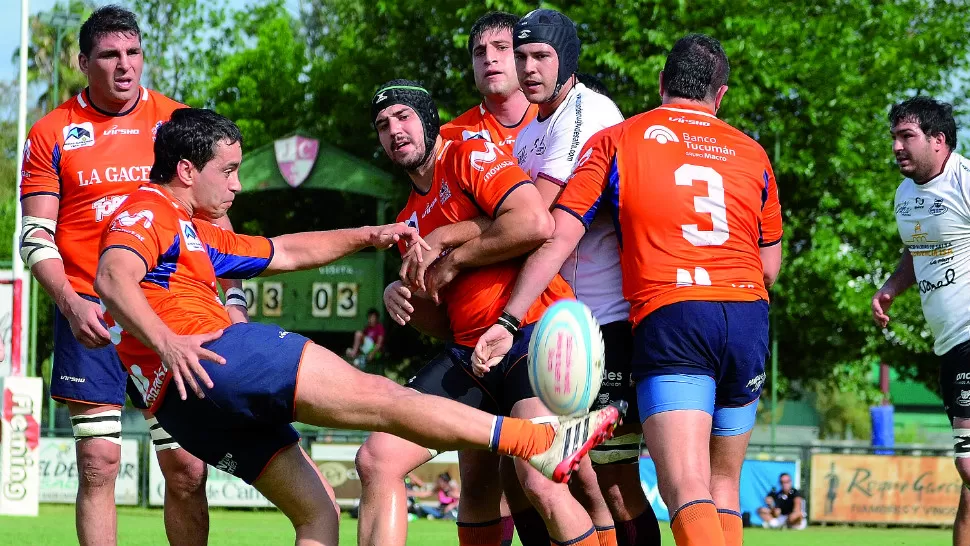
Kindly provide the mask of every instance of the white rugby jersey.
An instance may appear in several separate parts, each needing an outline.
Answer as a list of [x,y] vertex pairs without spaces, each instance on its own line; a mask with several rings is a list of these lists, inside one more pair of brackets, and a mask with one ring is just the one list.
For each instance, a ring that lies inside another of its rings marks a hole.
[[[623,116],[611,100],[578,82],[569,92],[565,101],[547,118],[537,117],[518,134],[515,146],[515,155],[521,168],[535,181],[540,174],[564,186],[584,145],[598,131],[623,121]],[[622,295],[622,278],[615,229],[611,215],[604,210],[597,214],[577,248],[562,266],[560,273],[573,289],[577,298],[588,306],[599,323],[606,324],[629,318],[629,305]]]
[[897,189],[895,200],[895,215],[900,236],[913,257],[913,262],[924,315],[935,337],[934,352],[940,356],[957,345],[970,339],[970,161],[954,152],[948,158],[942,173],[922,186],[906,178]]

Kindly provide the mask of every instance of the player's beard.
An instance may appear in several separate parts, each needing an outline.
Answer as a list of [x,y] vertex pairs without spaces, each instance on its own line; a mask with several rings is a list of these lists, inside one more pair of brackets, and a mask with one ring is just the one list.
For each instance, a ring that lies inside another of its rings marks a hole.
[[424,163],[426,149],[423,143],[413,142],[413,151],[402,159],[394,161],[395,164],[409,171],[415,170]]

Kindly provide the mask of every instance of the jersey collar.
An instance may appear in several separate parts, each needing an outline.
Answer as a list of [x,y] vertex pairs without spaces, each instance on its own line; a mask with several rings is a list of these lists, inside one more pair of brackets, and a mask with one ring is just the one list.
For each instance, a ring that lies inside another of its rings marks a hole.
[[684,103],[675,103],[677,104],[663,105],[658,108],[660,109],[682,113],[689,113],[702,115],[717,119],[716,116],[712,110],[706,107],[699,105]]
[[124,111],[115,113],[106,111],[100,108],[90,100],[89,90],[86,86],[78,96],[78,101],[82,108],[86,108],[89,106],[99,114],[109,117],[122,117],[127,115],[137,109],[141,102],[147,101],[149,96],[147,88],[140,87],[141,96],[130,108]]

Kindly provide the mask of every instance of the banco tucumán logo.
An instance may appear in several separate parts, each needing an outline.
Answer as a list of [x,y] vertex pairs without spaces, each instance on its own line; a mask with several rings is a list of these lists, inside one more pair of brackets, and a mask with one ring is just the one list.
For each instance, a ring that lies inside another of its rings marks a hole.
[[662,125],[655,125],[648,127],[644,134],[644,140],[654,140],[660,144],[665,144],[669,142],[679,142],[679,140],[675,134],[669,129]]
[[78,124],[71,124],[63,128],[63,141],[64,139],[63,150],[68,151],[84,147],[93,146],[95,143],[93,124],[89,122]]

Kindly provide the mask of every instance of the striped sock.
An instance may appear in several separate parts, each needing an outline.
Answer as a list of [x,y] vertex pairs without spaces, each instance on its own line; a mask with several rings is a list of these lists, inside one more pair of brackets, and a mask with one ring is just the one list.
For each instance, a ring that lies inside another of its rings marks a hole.
[[689,502],[679,508],[671,518],[671,528],[677,546],[726,546],[716,507],[711,500],[702,499]]
[[500,546],[502,538],[502,533],[501,518],[487,522],[475,523],[457,522],[459,543],[460,546]]
[[742,546],[743,540],[743,528],[741,514],[737,512],[725,509],[719,509],[717,510],[721,528],[724,536],[726,546]]

